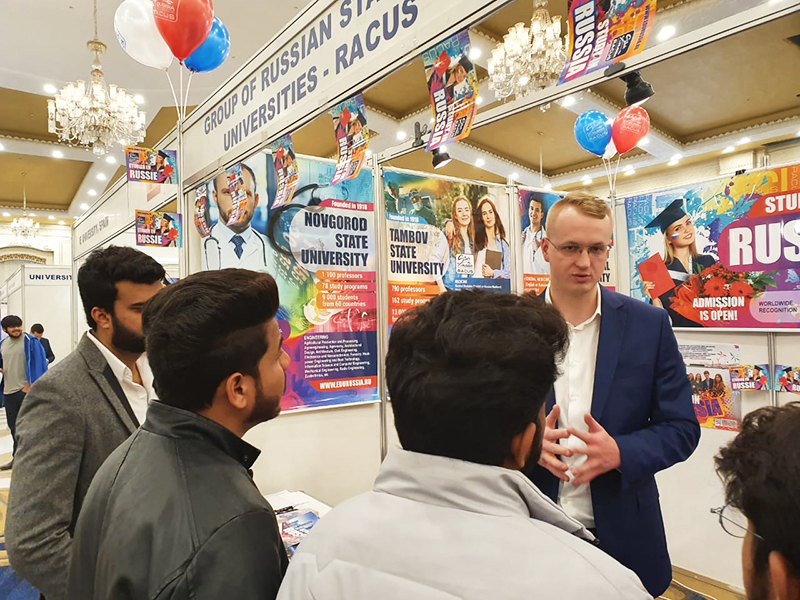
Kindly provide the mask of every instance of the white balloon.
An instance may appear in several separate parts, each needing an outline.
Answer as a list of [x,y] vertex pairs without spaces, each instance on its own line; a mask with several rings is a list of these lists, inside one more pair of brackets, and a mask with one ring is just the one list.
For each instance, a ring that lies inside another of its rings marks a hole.
[[152,0],[125,0],[118,8],[115,14],[114,27],[118,41],[127,54],[143,65],[164,70],[169,67],[173,59],[173,54],[159,32],[154,20]]

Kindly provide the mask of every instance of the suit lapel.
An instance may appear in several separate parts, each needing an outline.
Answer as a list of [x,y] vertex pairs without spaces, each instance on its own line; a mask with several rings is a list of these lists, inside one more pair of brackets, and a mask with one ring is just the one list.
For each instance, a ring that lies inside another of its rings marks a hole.
[[78,349],[86,361],[90,374],[130,434],[138,428],[138,422],[123,391],[110,366],[92,340],[88,339],[88,332],[78,345]]
[[609,397],[622,347],[626,317],[622,302],[611,292],[606,291],[601,285],[601,320],[596,362],[591,414],[596,420],[600,421],[606,403]]

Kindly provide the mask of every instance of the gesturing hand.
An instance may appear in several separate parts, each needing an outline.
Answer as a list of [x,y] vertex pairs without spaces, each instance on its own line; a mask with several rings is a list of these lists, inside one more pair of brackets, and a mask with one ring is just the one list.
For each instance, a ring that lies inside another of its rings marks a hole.
[[567,430],[557,428],[557,424],[560,413],[560,408],[556,404],[546,418],[542,449],[538,464],[545,468],[562,481],[568,482],[569,478],[566,473],[568,466],[555,455],[558,454],[568,457],[573,455],[573,451],[559,444],[558,440],[568,438],[569,434]]
[[573,435],[585,443],[587,447],[573,450],[577,454],[583,454],[587,456],[587,460],[580,466],[572,469],[573,478],[571,483],[576,486],[590,482],[596,477],[619,467],[621,463],[620,453],[617,443],[606,431],[590,414],[585,414],[584,419],[589,428],[588,433],[572,428],[567,429],[567,435]]

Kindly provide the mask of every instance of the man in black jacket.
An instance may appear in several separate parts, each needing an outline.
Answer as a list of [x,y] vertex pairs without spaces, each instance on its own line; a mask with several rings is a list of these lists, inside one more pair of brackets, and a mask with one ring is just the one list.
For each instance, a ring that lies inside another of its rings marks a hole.
[[249,428],[278,416],[289,361],[275,316],[279,306],[277,285],[270,275],[246,270],[229,269],[196,273],[163,291],[146,304],[143,317],[146,345],[160,402],[151,402],[144,424],[105,461],[92,482],[76,526],[67,598],[78,600],[216,599],[225,598],[274,599],[288,563],[273,511],[253,482],[249,471],[260,451],[240,439]]
[[49,340],[43,337],[44,329],[42,325],[36,322],[31,328],[31,334],[38,339],[43,348],[44,348],[48,364],[51,364],[55,360],[55,356],[52,350]]

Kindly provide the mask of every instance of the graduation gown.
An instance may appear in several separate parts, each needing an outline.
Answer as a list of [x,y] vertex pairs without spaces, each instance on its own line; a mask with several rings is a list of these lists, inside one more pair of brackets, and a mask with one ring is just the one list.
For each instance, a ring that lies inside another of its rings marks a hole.
[[659,299],[666,310],[668,311],[673,327],[702,327],[702,325],[691,320],[676,312],[670,308],[671,302],[677,288],[684,283],[687,282],[692,274],[696,274],[718,262],[713,256],[705,254],[701,254],[691,260],[691,273],[687,273],[683,265],[679,259],[675,258],[669,263],[665,265],[676,287],[661,295]]

